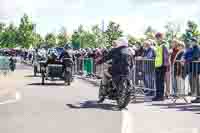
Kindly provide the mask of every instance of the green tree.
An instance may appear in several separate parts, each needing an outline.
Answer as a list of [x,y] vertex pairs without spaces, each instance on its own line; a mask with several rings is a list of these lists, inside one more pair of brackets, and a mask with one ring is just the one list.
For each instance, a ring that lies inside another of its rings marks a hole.
[[187,22],[187,28],[184,34],[182,35],[182,39],[185,40],[189,40],[194,37],[198,39],[199,42],[200,38],[200,33],[198,29],[198,25],[193,21],[188,20],[190,21]]
[[156,31],[157,30],[155,30],[150,26],[148,26],[144,34],[145,34],[147,39],[154,39],[154,38]]
[[40,34],[36,33],[34,33],[33,37],[34,35],[34,42],[33,46],[37,48],[40,47],[41,44],[44,43],[44,40]]
[[53,47],[56,46],[56,36],[52,33],[48,33],[45,37],[45,41],[49,47]]
[[172,22],[168,22],[165,26],[166,31],[165,38],[170,44],[173,39],[178,37],[178,33],[180,32],[180,25],[176,24]]
[[81,40],[81,48],[95,48],[96,47],[96,43],[95,45],[96,41],[95,43],[96,40],[94,39],[96,39],[94,34],[93,34],[88,31],[84,31],[81,35],[80,42]]
[[0,22],[0,47],[3,47],[3,35],[5,28],[5,24]]
[[76,31],[74,31],[74,34],[73,32],[71,40],[73,48],[78,49],[80,48],[80,36],[78,32]]
[[135,45],[138,41],[138,39],[130,35],[128,35],[128,39],[129,45]]
[[102,33],[102,31],[99,26],[100,25],[95,25],[93,26],[92,27],[92,34],[94,35],[95,39],[94,46],[95,48],[99,47],[103,47],[106,46],[106,37],[104,33],[103,31]]
[[18,39],[17,32],[17,27],[13,26],[15,25],[11,23],[11,24],[8,25],[4,30],[1,35],[1,46],[4,47],[9,48],[13,48],[17,46],[17,37]]
[[192,33],[195,37],[196,33],[198,36],[198,28],[197,30],[198,26],[194,21],[189,20],[187,24],[188,28],[187,29],[188,31],[192,32]]
[[85,33],[83,25],[80,25],[77,30],[78,31],[75,31],[72,37],[72,42],[74,47],[77,48],[83,48],[84,46],[84,41],[83,41]]
[[18,43],[21,47],[26,48],[28,48],[34,44],[34,31],[36,27],[35,26],[31,21],[29,17],[27,16],[29,15],[24,14],[24,15],[21,19],[20,24],[18,30]]
[[72,36],[72,45],[76,48],[92,48],[96,47],[96,43],[97,45],[95,36],[93,33],[93,32],[88,31],[84,30],[83,24],[82,26],[81,24],[78,28],[78,30],[74,32],[74,34]]
[[59,34],[57,36],[58,46],[63,46],[70,41],[69,40],[69,39],[67,35],[67,31],[65,27],[62,27]]
[[123,35],[123,33],[121,29],[120,30],[120,25],[115,23],[116,22],[113,22],[111,21],[108,26],[106,31],[105,32],[107,39],[108,44],[111,45],[113,41],[117,39]]
[[0,32],[4,32],[3,31],[6,25],[5,24],[0,22]]

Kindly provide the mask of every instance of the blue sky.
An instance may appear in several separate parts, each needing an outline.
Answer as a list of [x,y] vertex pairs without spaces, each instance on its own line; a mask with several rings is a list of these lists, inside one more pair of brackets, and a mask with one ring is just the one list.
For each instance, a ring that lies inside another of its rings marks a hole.
[[43,35],[44,35],[48,32],[58,32],[61,26],[65,26],[70,33],[75,29],[81,24],[85,25],[88,27],[95,24],[100,24],[104,18],[106,25],[109,20],[117,21],[116,22],[121,24],[121,28],[123,29],[126,34],[141,35],[144,31],[148,25],[152,25],[157,30],[163,31],[163,26],[169,21],[179,23],[183,29],[188,19],[195,20],[198,24],[200,21],[200,8],[197,6],[200,5],[200,0],[0,0],[0,21],[6,22],[10,22],[19,23],[20,17],[25,13],[32,17],[33,22],[37,24],[37,31]]

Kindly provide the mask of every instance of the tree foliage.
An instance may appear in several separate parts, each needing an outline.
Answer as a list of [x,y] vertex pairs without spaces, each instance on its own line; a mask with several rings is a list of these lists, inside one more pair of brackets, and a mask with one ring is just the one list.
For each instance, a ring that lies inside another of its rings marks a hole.
[[18,36],[17,31],[17,27],[13,26],[15,25],[11,23],[12,24],[10,24],[6,27],[5,28],[3,33],[2,31],[1,38],[1,45],[2,47],[13,48],[17,45],[16,44]]
[[135,45],[138,41],[138,39],[130,35],[128,35],[128,39],[129,45]]
[[45,42],[49,47],[53,47],[56,46],[56,35],[55,37],[54,33],[48,33],[45,37]]
[[[36,24],[33,23],[31,19],[28,15],[25,14],[21,17],[19,26],[12,23],[8,24],[0,22],[0,48],[10,48],[19,47],[23,48],[38,47],[42,44],[46,44],[50,47],[58,46],[61,47],[67,43],[71,42],[74,48],[86,48],[88,47],[93,48],[109,46],[110,47],[113,41],[117,39],[123,35],[120,25],[114,22],[110,21],[107,27],[105,33],[100,27],[100,25],[94,25],[90,28],[86,28],[81,24],[74,32],[70,38],[65,27],[62,27],[58,34],[54,33],[47,33],[44,38],[40,34],[36,33]],[[187,21],[187,28],[184,34],[180,32],[180,25],[172,22],[167,23],[164,28],[166,29],[165,34],[165,40],[170,43],[174,38],[179,38],[183,40],[188,40],[195,37],[200,43],[200,33],[199,28],[197,23],[193,21]],[[144,33],[145,38],[137,38],[133,36],[129,35],[128,40],[130,45],[134,45],[138,43],[142,43],[145,39],[155,39],[154,37],[156,32],[157,31],[150,26],[148,26]]]
[[34,35],[34,42],[33,46],[37,48],[41,46],[40,45],[44,43],[44,40],[40,34],[36,33],[34,33],[33,37]]
[[147,39],[154,39],[156,31],[157,30],[155,30],[150,26],[148,26],[144,34],[145,35]]
[[67,31],[65,27],[62,27],[59,34],[57,36],[57,45],[61,47],[65,45],[65,44],[69,42],[69,37],[68,39]]
[[72,45],[76,48],[85,48],[89,47],[92,48],[103,47],[106,42],[104,33],[102,32],[98,25],[96,25],[92,26],[91,30],[85,30],[83,26],[81,25],[80,25],[77,31],[74,32],[72,36]]
[[168,22],[165,26],[166,31],[165,36],[165,38],[170,44],[173,39],[178,37],[178,33],[180,32],[180,25],[176,24],[172,22]]
[[73,48],[78,49],[80,48],[80,36],[77,31],[74,31],[74,32],[72,36],[71,40],[73,47]]
[[198,25],[193,21],[190,21],[190,19],[187,23],[187,28],[185,32],[182,36],[182,39],[186,41],[187,40],[189,40],[194,37],[199,41],[200,37],[200,33],[198,29]]
[[103,47],[107,45],[106,39],[106,35],[104,33],[100,28],[99,25],[94,25],[92,28],[92,33],[94,34],[95,40],[94,45],[95,49],[97,47]]
[[29,48],[30,46],[34,45],[34,29],[36,28],[34,24],[33,24],[28,16],[29,15],[24,14],[24,15],[21,19],[20,24],[18,30],[18,43],[21,47],[25,48]]
[[108,44],[111,45],[113,41],[117,39],[123,35],[123,33],[121,29],[120,30],[120,25],[116,23],[111,21],[108,26],[106,31],[105,32],[107,39]]

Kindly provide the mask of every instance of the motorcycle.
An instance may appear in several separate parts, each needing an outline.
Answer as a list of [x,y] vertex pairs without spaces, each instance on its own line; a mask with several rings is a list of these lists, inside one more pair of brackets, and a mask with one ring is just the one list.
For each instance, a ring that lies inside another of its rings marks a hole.
[[126,108],[129,103],[130,102],[132,93],[130,82],[128,79],[124,79],[122,76],[119,81],[118,89],[117,87],[113,81],[112,82],[112,78],[111,77],[107,83],[107,85],[103,85],[101,80],[99,91],[99,99],[98,103],[102,103],[105,99],[114,100],[118,101],[117,102],[118,108],[121,109]]

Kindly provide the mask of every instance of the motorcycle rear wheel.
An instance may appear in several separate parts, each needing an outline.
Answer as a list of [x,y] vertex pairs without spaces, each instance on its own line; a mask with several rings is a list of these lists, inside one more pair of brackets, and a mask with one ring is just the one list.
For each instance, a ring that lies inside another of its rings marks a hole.
[[131,99],[131,96],[128,89],[128,85],[126,81],[124,81],[121,85],[120,83],[118,90],[119,88],[119,96],[117,100],[117,104],[119,109],[122,109],[127,107]]
[[103,86],[102,81],[101,81],[99,89],[98,102],[98,103],[102,103],[105,99],[105,97],[103,93],[103,88],[104,90]]

